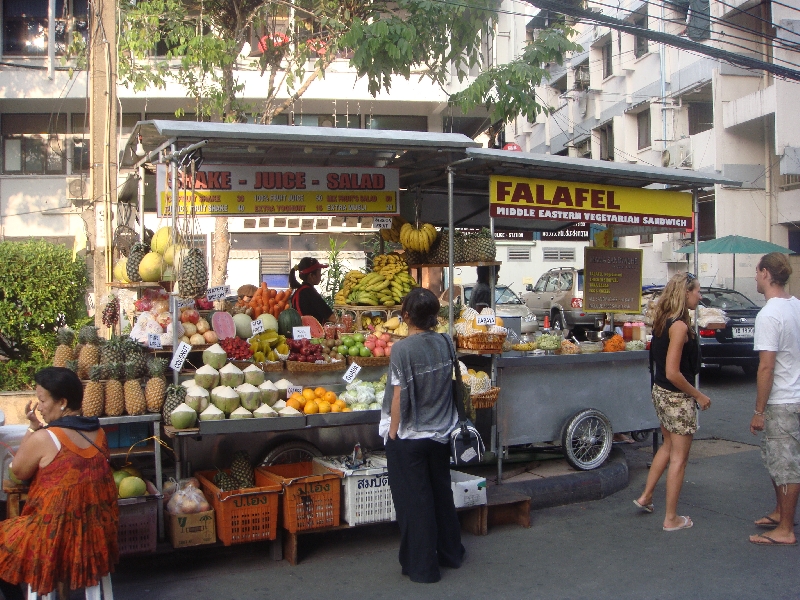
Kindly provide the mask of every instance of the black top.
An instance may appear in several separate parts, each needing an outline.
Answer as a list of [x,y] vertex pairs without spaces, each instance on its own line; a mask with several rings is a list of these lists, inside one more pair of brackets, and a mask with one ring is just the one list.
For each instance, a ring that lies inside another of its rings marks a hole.
[[469,305],[471,308],[476,309],[480,306],[491,307],[491,289],[489,285],[485,283],[479,282],[474,287],[470,296]]
[[[669,343],[669,330],[675,319],[667,319],[664,330],[660,336],[653,335],[651,342],[652,358],[655,368],[654,382],[664,389],[675,392],[681,392],[666,378],[666,362]],[[689,383],[694,385],[694,379],[700,368],[700,357],[697,339],[689,337],[682,349],[680,361],[680,371]]]
[[295,290],[291,298],[291,306],[297,310],[301,316],[312,316],[318,320],[321,324],[326,322],[329,319],[333,312],[317,290],[312,285],[304,284]]

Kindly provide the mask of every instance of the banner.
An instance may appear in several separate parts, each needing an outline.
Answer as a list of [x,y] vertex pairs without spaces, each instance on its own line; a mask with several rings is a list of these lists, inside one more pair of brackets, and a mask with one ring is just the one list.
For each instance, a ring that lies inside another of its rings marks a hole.
[[[331,215],[375,215],[398,214],[399,172],[395,169],[338,167],[302,167],[215,165],[208,164],[196,173],[192,183],[190,174],[179,172],[178,191],[178,214],[187,214],[191,209],[194,197],[194,214],[201,216]],[[166,164],[157,164],[157,213],[161,217],[170,215],[172,202],[172,169]]]
[[689,230],[693,229],[692,198],[691,193],[558,181],[499,176],[490,176],[490,213],[492,217],[504,217],[545,220],[571,221],[666,228]]

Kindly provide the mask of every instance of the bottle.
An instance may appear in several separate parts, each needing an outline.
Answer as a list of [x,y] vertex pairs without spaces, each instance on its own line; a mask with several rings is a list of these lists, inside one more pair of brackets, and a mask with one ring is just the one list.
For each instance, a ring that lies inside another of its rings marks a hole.
[[647,335],[646,330],[646,326],[644,322],[641,321],[636,323],[639,335],[638,339],[642,341],[646,341]]
[[623,324],[623,338],[625,342],[632,341],[633,337],[633,324],[628,321]]

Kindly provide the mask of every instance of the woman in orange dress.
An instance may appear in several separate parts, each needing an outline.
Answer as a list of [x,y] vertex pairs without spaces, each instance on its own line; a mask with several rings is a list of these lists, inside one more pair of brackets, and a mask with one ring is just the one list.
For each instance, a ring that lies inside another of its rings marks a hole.
[[108,460],[107,441],[97,418],[79,417],[83,390],[81,382],[73,372],[65,368],[47,367],[35,375],[38,409],[48,425],[40,423],[30,402],[25,408],[30,425],[11,466],[16,477],[23,480],[31,479],[27,502],[20,516],[0,522],[0,587],[7,600],[23,597],[19,584],[29,584],[34,591],[43,594],[53,591],[60,581],[75,589],[97,585],[102,577],[111,572],[118,558],[117,533],[118,518],[117,491]]

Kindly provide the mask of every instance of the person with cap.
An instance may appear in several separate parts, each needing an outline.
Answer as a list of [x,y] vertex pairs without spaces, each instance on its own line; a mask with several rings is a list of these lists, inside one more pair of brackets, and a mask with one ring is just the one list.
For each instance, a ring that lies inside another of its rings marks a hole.
[[[316,258],[303,257],[296,266],[291,269],[289,276],[290,287],[294,290],[290,299],[290,305],[302,316],[313,316],[321,323],[328,321],[336,321],[336,315],[315,288],[321,281],[322,269],[327,268],[327,264],[320,263]],[[300,282],[298,282],[295,272],[299,275]]]

